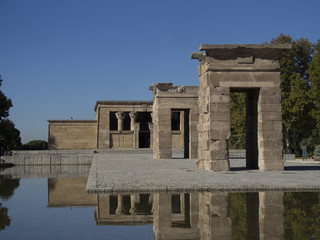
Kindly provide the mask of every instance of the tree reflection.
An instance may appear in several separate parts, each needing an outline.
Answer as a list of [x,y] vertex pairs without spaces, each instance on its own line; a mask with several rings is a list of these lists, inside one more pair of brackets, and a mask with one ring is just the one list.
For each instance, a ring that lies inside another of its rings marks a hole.
[[320,193],[303,193],[305,192],[293,193],[285,193],[284,201],[286,209],[285,214],[285,235],[286,239],[320,239]]
[[[19,185],[20,179],[10,179],[4,176],[0,176],[0,196],[2,200],[6,200],[9,199],[13,196],[14,192],[14,191]],[[11,220],[9,216],[8,215],[8,208],[4,206],[3,207],[1,201],[0,204],[0,231],[6,229],[4,228],[10,226]]]
[[8,215],[8,209],[6,207],[2,207],[2,203],[0,203],[0,230],[4,230],[6,226],[9,226],[11,222],[11,220],[9,216]]
[[4,200],[10,199],[14,192],[14,191],[19,185],[20,179],[10,179],[5,176],[1,176],[0,174],[0,189],[1,189],[0,193],[0,197]]

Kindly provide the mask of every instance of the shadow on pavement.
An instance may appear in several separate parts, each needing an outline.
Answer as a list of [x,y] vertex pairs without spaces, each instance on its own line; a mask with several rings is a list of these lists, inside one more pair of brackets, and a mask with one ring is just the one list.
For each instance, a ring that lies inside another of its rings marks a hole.
[[316,170],[320,170],[320,166],[285,166],[284,169],[286,171],[305,171]]

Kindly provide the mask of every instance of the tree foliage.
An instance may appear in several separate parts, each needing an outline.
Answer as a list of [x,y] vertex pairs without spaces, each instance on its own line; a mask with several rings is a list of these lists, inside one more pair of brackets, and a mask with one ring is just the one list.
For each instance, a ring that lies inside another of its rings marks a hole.
[[293,149],[295,153],[299,153],[301,149],[299,145],[301,141],[311,135],[312,131],[315,127],[316,123],[315,119],[311,115],[312,110],[314,107],[313,98],[311,94],[311,87],[309,65],[311,63],[313,54],[315,50],[313,44],[307,39],[302,38],[294,41],[290,36],[281,34],[278,38],[272,39],[271,43],[276,44],[290,43],[292,45],[292,49],[282,54],[280,61],[280,69],[282,104],[282,118],[284,126],[284,137],[287,148]]
[[10,150],[14,149],[18,149],[21,145],[20,131],[17,129],[16,129],[14,124],[11,120],[7,119],[2,119],[4,120],[0,120],[0,145],[5,147],[5,148]]
[[23,150],[46,150],[48,147],[48,143],[46,141],[42,140],[31,140],[33,141],[29,141],[27,144],[23,144],[22,147]]
[[320,128],[320,40],[318,40],[318,42],[315,46],[315,52],[311,62],[310,62],[308,71],[307,71],[311,85],[311,97],[313,101],[313,108],[311,111],[311,116],[316,120],[317,124],[317,128]]
[[[16,129],[14,123],[10,120],[6,118],[9,116],[9,110],[12,106],[12,102],[11,99],[7,98],[4,93],[0,90],[0,147],[3,147],[7,149],[17,149],[21,145],[20,132],[20,131]],[[1,74],[0,77],[0,88],[2,84]]]
[[295,193],[291,192],[289,193],[285,193],[284,199],[285,213],[285,239],[320,239],[320,231],[319,227],[320,221],[320,193],[311,193],[297,192]]
[[[282,53],[280,60],[280,68],[282,107],[282,113],[284,141],[285,147],[291,149],[297,155],[301,154],[301,146],[306,144],[309,153],[313,151],[315,146],[320,144],[320,75],[320,39],[316,44],[312,44],[308,39],[302,38],[297,40],[293,40],[290,35],[281,34],[276,38],[271,40],[271,44],[281,44],[290,43],[293,48]],[[246,114],[246,98],[245,93],[230,93],[231,102],[230,106],[231,112],[231,136],[229,142],[229,148],[245,148]]]
[[[9,110],[12,106],[12,102],[11,99],[7,98],[4,93],[0,90],[0,120],[4,119],[2,118],[7,118],[9,115]],[[2,85],[2,79],[0,74],[0,88]]]
[[230,103],[231,131],[231,136],[229,142],[229,148],[232,149],[242,149],[246,147],[246,93],[244,92],[234,92],[230,94],[230,99],[231,99]]

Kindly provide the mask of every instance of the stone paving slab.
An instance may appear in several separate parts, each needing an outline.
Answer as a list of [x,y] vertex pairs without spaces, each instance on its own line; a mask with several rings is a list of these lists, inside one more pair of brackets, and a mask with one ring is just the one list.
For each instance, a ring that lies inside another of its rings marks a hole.
[[197,169],[195,165],[195,160],[183,159],[154,159],[151,153],[140,154],[129,154],[122,153],[118,154],[95,154],[88,177],[87,190],[88,193],[103,193],[156,192],[172,192],[213,191],[273,191],[277,190],[282,191],[320,191],[320,163],[312,162],[285,162],[285,171],[273,171],[245,170],[245,159],[232,159],[231,162],[232,171],[220,172],[207,171]]

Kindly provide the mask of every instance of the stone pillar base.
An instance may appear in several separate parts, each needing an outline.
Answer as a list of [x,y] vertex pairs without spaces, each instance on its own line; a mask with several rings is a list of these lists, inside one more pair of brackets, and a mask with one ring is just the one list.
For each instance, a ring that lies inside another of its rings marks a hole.
[[198,168],[203,170],[220,171],[229,171],[230,169],[230,167],[229,160],[216,160],[218,161],[206,160],[201,159],[196,162],[197,169]]

